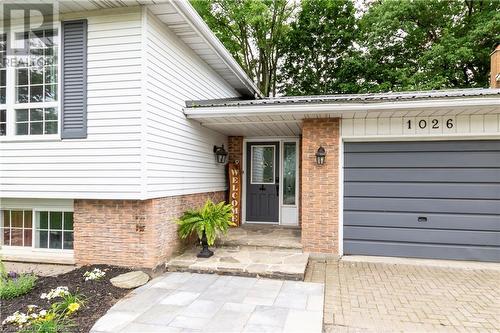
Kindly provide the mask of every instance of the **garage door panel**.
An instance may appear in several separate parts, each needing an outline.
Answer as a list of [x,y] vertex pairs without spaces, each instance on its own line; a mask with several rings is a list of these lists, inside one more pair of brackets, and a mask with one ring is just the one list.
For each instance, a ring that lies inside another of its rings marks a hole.
[[440,151],[449,152],[453,151],[457,152],[476,151],[496,151],[500,150],[500,141],[483,140],[479,141],[417,141],[395,142],[392,144],[388,144],[388,142],[366,142],[350,143],[345,146],[344,150],[346,153],[355,152],[393,152],[434,151]]
[[344,253],[432,258],[500,261],[500,140],[488,141],[449,141],[346,143],[344,147]]
[[483,200],[449,199],[419,199],[413,198],[409,199],[399,198],[372,198],[346,197],[344,200],[344,208],[348,211],[369,211],[414,212],[418,212],[422,214],[438,212],[438,213],[479,214],[500,214],[500,202],[497,200]]
[[[425,228],[433,229],[468,230],[474,230],[493,231],[500,232],[500,225],[499,221],[500,217],[496,215],[472,215],[446,214],[426,214],[427,220],[425,224]],[[422,214],[410,213],[388,212],[372,212],[346,211],[344,214],[344,226],[372,226],[410,228],[418,228],[422,227],[422,222],[418,222],[418,218]]]
[[450,169],[436,168],[406,168],[402,169],[394,168],[388,168],[384,169],[376,168],[362,168],[358,169],[345,169],[344,179],[346,182],[355,181],[390,182],[429,182],[434,181],[443,183],[444,182],[479,183],[491,183],[493,182],[500,183],[500,168],[493,169],[483,168],[454,168]]
[[498,167],[500,164],[500,155],[496,152],[468,152],[465,154],[462,152],[451,152],[444,154],[441,152],[395,152],[391,153],[345,153],[344,165],[348,168],[353,167],[371,168],[376,167],[380,168],[382,167],[391,168],[395,167],[422,168],[433,168],[438,167],[442,168],[465,167],[471,168]]
[[430,244],[430,243],[454,245],[475,245],[492,246],[500,244],[500,233],[489,231],[466,231],[458,230],[420,229],[371,227],[361,227],[347,226],[344,230],[344,238],[347,240],[361,240],[391,242],[404,242]]
[[387,243],[359,241],[344,241],[344,253],[354,253],[362,255],[397,256],[406,257],[429,258],[440,259],[444,258],[449,259],[461,259],[487,261],[497,262],[500,261],[500,247],[470,246],[466,247],[458,245],[450,245],[430,244],[422,247],[422,244],[400,243]]
[[398,183],[358,182],[354,183],[350,182],[345,184],[344,194],[348,197],[359,197],[363,196],[376,197],[393,197],[422,198],[452,198],[465,199],[469,198],[482,199],[500,199],[500,183],[496,184],[485,184],[471,183],[467,184],[445,183]]

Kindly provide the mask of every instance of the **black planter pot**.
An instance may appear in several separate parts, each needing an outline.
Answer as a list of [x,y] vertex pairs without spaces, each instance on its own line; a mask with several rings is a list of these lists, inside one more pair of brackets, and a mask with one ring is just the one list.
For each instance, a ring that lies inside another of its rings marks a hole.
[[204,231],[201,239],[202,249],[197,255],[197,257],[202,258],[208,258],[212,256],[213,256],[214,252],[210,250],[209,251],[207,239],[205,231]]

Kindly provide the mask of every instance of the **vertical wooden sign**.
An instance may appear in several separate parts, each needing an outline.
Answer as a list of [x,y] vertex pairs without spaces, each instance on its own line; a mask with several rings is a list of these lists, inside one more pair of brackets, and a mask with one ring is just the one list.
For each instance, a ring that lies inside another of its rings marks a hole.
[[241,170],[239,162],[235,161],[237,162],[232,162],[228,163],[229,185],[229,200],[232,207],[233,215],[232,222],[239,226],[241,223],[241,192],[242,188],[241,183]]

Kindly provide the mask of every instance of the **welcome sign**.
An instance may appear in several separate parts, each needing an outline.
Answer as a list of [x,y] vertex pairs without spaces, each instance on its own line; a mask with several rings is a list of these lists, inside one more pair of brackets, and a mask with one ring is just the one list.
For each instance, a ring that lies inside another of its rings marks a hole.
[[228,164],[229,184],[229,199],[232,206],[232,210],[233,214],[232,222],[239,226],[241,223],[241,217],[240,213],[241,209],[241,173],[240,164],[237,162],[231,162]]

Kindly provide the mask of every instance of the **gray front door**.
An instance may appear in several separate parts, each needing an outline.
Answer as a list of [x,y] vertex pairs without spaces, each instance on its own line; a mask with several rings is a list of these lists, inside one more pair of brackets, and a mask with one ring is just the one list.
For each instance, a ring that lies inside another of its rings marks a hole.
[[279,223],[279,180],[279,142],[249,142],[247,145],[247,152],[246,175],[247,182],[246,193],[246,221],[251,222],[270,222]]
[[473,260],[500,262],[500,141],[439,141],[435,142],[394,142],[346,143],[344,161],[344,253],[351,254]]

